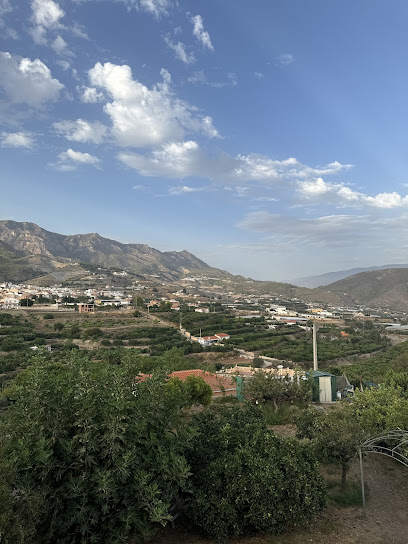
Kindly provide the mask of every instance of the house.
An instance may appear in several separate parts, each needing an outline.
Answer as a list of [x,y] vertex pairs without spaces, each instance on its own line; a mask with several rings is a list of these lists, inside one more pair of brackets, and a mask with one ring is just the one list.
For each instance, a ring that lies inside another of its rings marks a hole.
[[85,303],[79,303],[78,306],[78,312],[81,313],[94,313],[95,311],[95,306],[92,302],[91,304]]
[[215,336],[221,340],[226,340],[230,339],[230,335],[226,333],[216,333]]

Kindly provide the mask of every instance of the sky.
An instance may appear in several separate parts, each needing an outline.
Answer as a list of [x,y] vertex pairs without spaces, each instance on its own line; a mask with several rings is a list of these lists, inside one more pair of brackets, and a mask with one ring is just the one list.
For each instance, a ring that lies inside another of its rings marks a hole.
[[408,3],[404,0],[307,0],[0,0],[0,218],[34,222],[48,230],[65,234],[93,232],[126,243],[145,243],[163,251],[186,249],[213,266],[256,279],[288,281],[298,277],[357,267],[408,262],[408,103],[407,99]]

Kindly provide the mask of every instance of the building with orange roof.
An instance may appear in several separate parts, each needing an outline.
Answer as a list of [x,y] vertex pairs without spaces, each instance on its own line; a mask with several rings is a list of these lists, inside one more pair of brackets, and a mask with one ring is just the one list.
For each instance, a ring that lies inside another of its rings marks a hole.
[[[197,376],[202,378],[211,388],[213,393],[212,398],[215,398],[225,396],[236,396],[237,392],[237,384],[234,379],[226,376],[221,376],[199,369],[176,371],[169,374],[169,378],[177,378],[183,381],[189,376]],[[140,381],[144,381],[152,376],[147,374],[146,374],[142,374],[136,378]]]

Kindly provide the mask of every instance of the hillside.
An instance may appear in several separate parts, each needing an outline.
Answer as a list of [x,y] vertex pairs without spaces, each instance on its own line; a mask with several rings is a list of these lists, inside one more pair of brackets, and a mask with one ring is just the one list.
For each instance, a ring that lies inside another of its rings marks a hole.
[[52,272],[61,265],[57,263],[72,264],[80,262],[94,264],[101,266],[128,270],[135,273],[154,274],[160,274],[168,279],[175,278],[191,270],[212,271],[211,267],[187,251],[175,252],[161,252],[144,244],[125,244],[105,238],[96,233],[72,235],[63,235],[50,232],[33,223],[5,220],[0,222],[0,240],[5,246],[14,252],[13,263],[18,256],[21,260],[21,266],[26,266],[48,273]]
[[336,271],[314,276],[311,276],[293,279],[292,283],[297,286],[311,288],[328,285],[335,282],[360,273],[364,272],[397,268],[408,268],[408,264],[386,264],[388,265],[375,266],[364,268],[355,268],[346,270]]
[[374,307],[389,308],[401,311],[408,311],[408,268],[396,268],[363,272],[335,282],[321,289],[315,289],[316,297],[318,292],[326,292],[328,297],[332,296],[342,300],[344,304],[370,306]]

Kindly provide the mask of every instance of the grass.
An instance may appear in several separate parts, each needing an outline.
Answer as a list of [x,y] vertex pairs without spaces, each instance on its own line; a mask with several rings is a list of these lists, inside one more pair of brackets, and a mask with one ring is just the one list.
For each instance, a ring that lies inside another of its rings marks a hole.
[[345,492],[342,491],[340,483],[332,480],[328,480],[330,481],[326,481],[326,485],[328,493],[328,499],[329,503],[335,504],[341,507],[345,507],[362,506],[362,498],[361,485],[359,481],[353,480],[347,482]]

